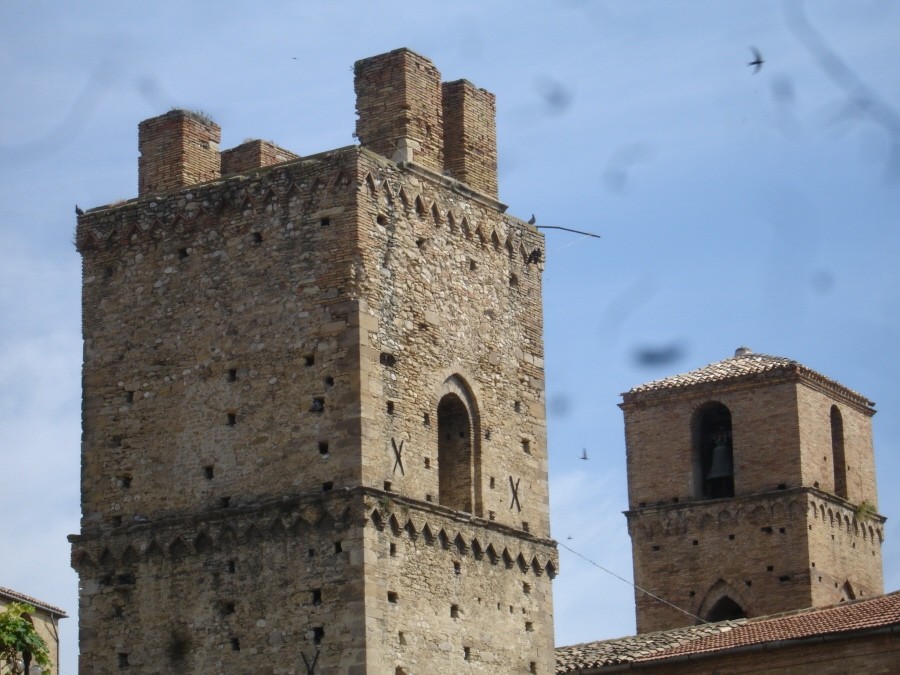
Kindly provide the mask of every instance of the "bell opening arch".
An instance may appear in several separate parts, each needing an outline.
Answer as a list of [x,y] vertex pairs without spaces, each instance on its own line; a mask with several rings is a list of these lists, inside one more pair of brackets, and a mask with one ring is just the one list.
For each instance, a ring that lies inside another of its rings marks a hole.
[[700,407],[695,413],[692,424],[694,492],[696,499],[713,499],[734,497],[734,469],[732,442],[732,423],[730,410],[720,402],[710,402]]

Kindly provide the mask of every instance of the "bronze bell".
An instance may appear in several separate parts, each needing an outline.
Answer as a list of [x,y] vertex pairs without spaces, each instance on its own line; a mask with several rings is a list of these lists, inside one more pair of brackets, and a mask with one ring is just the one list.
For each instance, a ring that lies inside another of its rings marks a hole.
[[710,470],[707,476],[707,480],[712,480],[722,478],[733,478],[733,472],[732,455],[731,450],[724,441],[720,441],[713,449]]

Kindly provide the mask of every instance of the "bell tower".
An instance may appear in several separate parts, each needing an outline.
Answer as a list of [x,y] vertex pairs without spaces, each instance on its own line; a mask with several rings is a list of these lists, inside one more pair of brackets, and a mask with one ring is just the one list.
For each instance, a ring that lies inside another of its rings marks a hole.
[[700,622],[765,615],[883,593],[881,550],[885,518],[878,514],[871,426],[873,403],[859,394],[795,361],[739,348],[734,356],[697,370],[641,385],[623,394],[627,457],[629,509],[626,513],[632,543],[635,584],[649,593],[636,590],[637,632],[668,629]]

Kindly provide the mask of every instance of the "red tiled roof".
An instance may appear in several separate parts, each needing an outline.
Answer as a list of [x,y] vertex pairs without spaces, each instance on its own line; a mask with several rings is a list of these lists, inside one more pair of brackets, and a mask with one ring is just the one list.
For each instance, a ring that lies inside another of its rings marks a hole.
[[900,590],[886,595],[843,603],[826,608],[806,610],[785,615],[751,620],[729,631],[704,636],[640,658],[635,661],[650,661],[681,655],[711,652],[757,644],[814,637],[831,634],[848,633],[866,629],[900,625]]
[[560,675],[567,673],[576,673],[582,670],[627,663],[637,660],[697,639],[703,636],[713,636],[742,624],[746,619],[734,621],[726,621],[710,624],[705,624],[612,639],[560,647],[556,648],[556,673]]
[[708,383],[729,381],[767,374],[774,375],[796,373],[837,388],[863,405],[870,406],[875,405],[860,394],[793,360],[781,357],[755,353],[743,347],[737,350],[733,356],[695,370],[639,385],[626,392],[623,396],[659,391],[680,389]]
[[37,608],[59,616],[62,618],[69,618],[63,609],[48,604],[37,599],[7,588],[0,587],[0,596],[4,597],[14,602],[23,602],[31,605]]
[[825,608],[800,610],[774,616],[725,621],[556,648],[556,675],[574,674],[585,671],[598,672],[605,667],[631,663],[655,662],[679,656],[709,653],[758,644],[817,637],[900,625],[900,590],[883,596],[846,602]]

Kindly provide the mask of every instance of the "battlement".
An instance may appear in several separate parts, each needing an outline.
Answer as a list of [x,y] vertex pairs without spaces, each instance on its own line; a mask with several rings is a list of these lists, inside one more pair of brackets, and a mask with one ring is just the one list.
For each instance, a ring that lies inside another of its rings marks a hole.
[[218,178],[221,174],[221,159],[218,147],[221,139],[221,128],[208,118],[200,114],[184,110],[172,110],[162,115],[145,120],[139,124],[139,196],[157,192],[167,192],[186,186]]
[[271,165],[300,158],[300,156],[282,148],[269,141],[256,139],[247,141],[242,144],[221,153],[221,172],[223,176],[232,174],[241,173]]
[[[465,80],[442,83],[440,73],[428,59],[404,48],[355,62],[354,66],[357,115],[356,135],[361,145],[398,163],[410,163],[466,184],[475,192],[497,199],[497,172],[496,109],[494,95]],[[267,141],[252,140],[220,153],[221,128],[202,113],[177,109],[139,123],[139,197],[170,192],[199,183],[299,158],[296,154]]]

